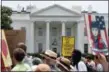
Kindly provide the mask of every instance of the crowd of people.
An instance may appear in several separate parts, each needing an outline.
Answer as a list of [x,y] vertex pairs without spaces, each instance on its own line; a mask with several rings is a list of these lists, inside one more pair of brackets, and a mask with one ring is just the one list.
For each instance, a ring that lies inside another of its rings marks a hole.
[[26,71],[41,72],[61,72],[59,71],[64,72],[75,72],[75,71],[79,72],[84,71],[84,72],[88,72],[91,71],[89,72],[104,71],[109,71],[109,70],[108,68],[109,64],[106,59],[106,58],[103,54],[99,54],[93,57],[95,58],[93,60],[92,57],[90,55],[82,56],[82,54],[79,50],[75,50],[72,52],[72,56],[70,58],[61,56],[58,56],[56,52],[55,54],[55,52],[51,50],[47,50],[43,53],[39,54],[44,58],[35,57],[33,58],[32,56],[28,56],[26,50],[27,52],[27,48],[25,44],[23,43],[19,43],[16,48],[15,50],[14,48],[13,55],[13,64],[14,64],[11,69],[10,71]]

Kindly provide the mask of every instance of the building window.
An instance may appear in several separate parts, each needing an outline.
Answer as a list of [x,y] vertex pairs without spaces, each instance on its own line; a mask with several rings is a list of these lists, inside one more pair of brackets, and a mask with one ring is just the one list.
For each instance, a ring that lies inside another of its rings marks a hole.
[[84,53],[88,53],[88,44],[84,44]]
[[42,43],[38,43],[38,52],[41,53],[43,49],[43,44]]
[[57,48],[53,48],[52,50],[56,53],[57,53]]
[[56,27],[52,27],[52,36],[57,36],[57,28]]
[[66,34],[67,36],[71,36],[71,28],[67,28],[66,30]]
[[38,28],[38,34],[39,36],[43,36],[43,29],[42,28]]

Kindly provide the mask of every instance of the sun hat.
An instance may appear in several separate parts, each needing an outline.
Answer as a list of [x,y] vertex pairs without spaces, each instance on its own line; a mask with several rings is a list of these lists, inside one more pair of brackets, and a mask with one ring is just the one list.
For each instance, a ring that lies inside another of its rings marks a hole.
[[51,50],[46,50],[44,54],[39,54],[42,56],[46,58],[47,57],[48,57],[52,59],[56,59],[57,58],[57,54]]
[[70,64],[71,66],[71,61],[68,59],[63,57],[59,57],[57,60],[57,64],[64,68],[67,72],[68,71],[71,69]]

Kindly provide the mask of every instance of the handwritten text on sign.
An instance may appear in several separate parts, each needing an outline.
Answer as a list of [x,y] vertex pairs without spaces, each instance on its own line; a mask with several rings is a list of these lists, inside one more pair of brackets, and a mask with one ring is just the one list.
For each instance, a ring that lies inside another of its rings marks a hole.
[[62,55],[65,56],[71,56],[72,53],[74,49],[74,43],[75,45],[74,41],[74,37],[70,37],[64,36],[62,38]]

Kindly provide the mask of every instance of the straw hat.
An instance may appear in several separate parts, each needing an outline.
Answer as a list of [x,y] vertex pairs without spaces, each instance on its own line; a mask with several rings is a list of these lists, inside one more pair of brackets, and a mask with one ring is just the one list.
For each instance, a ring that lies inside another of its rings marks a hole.
[[61,57],[57,59],[57,64],[64,68],[67,72],[68,71],[71,69],[70,64],[71,63],[69,59],[62,57]]
[[48,57],[52,59],[56,59],[57,58],[57,54],[54,52],[50,50],[46,50],[44,54],[39,54],[44,57]]
[[38,72],[48,72],[52,70],[50,68],[49,65],[45,64],[39,64],[36,69],[35,71]]

